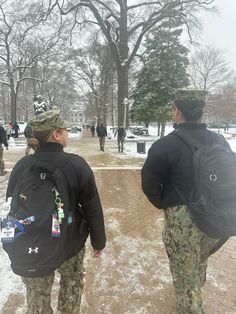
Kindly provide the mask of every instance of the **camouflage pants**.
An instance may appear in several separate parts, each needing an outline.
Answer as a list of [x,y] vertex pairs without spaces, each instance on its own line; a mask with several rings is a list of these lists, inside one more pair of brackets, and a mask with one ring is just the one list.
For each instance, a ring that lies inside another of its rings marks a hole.
[[200,314],[204,313],[203,309],[203,305],[201,297],[201,291],[206,279],[207,259],[212,248],[215,247],[219,240],[211,238],[199,230],[194,223],[187,207],[183,205],[168,208],[164,211],[165,217],[165,224],[163,232],[163,240],[169,260],[169,264],[172,275],[175,290],[177,305],[177,312],[181,314]]
[[118,135],[117,139],[118,147],[118,151],[124,152],[123,151],[124,145],[124,141],[125,137],[123,136],[119,137]]
[[[85,248],[82,248],[79,253],[65,262],[57,269],[61,276],[60,280],[60,284],[58,300],[58,310],[68,313],[80,313],[80,306],[84,283],[83,282],[84,272],[83,263],[85,251]],[[22,277],[22,282],[26,285],[27,295],[27,310],[26,314],[52,314],[53,312],[51,305],[51,292],[54,279],[54,272],[47,276],[42,277],[38,278],[30,278]]]
[[105,136],[101,136],[99,137],[100,149],[103,150],[104,150],[105,142]]

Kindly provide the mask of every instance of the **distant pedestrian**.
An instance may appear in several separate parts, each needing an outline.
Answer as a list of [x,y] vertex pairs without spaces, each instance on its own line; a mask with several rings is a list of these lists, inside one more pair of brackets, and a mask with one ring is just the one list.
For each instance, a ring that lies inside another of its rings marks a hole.
[[95,133],[95,126],[93,125],[91,125],[90,129],[92,137],[94,137]]
[[14,133],[14,137],[17,138],[19,137],[19,132],[20,128],[17,122],[15,122],[13,126]]
[[8,144],[6,134],[6,132],[2,126],[0,124],[0,176],[2,176],[6,174],[8,172],[5,169],[5,164],[3,158],[3,144],[8,151]]
[[[169,264],[173,279],[177,304],[177,312],[180,314],[203,314],[203,304],[201,296],[201,290],[205,283],[208,257],[224,243],[226,239],[215,239],[210,237],[199,229],[190,211],[188,202],[194,185],[193,178],[192,157],[193,153],[189,146],[179,137],[171,133],[166,136],[156,141],[151,147],[141,172],[142,178],[142,188],[147,197],[153,205],[160,209],[164,209],[164,215],[165,223],[163,233],[163,240],[169,260]],[[200,90],[177,90],[176,97],[172,111],[172,118],[176,123],[176,132],[184,132],[194,142],[204,145],[222,142],[222,146],[229,147],[224,137],[208,130],[205,124],[200,122],[202,116],[205,103],[206,91]]]
[[101,123],[97,128],[97,134],[99,138],[100,150],[104,151],[105,143],[105,138],[107,135],[107,130],[103,123]]
[[7,140],[9,140],[12,134],[12,127],[13,127],[11,123],[12,122],[8,122],[6,126],[6,132]]
[[120,124],[119,128],[116,130],[118,131],[116,131],[114,136],[118,135],[117,136],[118,150],[118,152],[123,152],[124,146],[124,141],[126,136],[126,132],[124,126],[123,128],[123,124]]
[[[93,173],[86,161],[81,157],[75,154],[71,154],[63,151],[68,142],[68,130],[69,125],[59,114],[59,110],[51,110],[36,116],[30,123],[33,130],[33,136],[39,141],[39,147],[33,155],[25,156],[19,160],[13,169],[9,181],[7,191],[7,197],[12,197],[21,204],[21,209],[13,207],[12,211],[18,211],[18,215],[12,216],[21,219],[22,211],[30,214],[32,219],[25,226],[23,220],[18,221],[24,231],[10,243],[4,243],[10,249],[11,245],[21,246],[28,249],[16,250],[11,254],[19,254],[19,259],[16,258],[13,269],[20,275],[26,287],[27,299],[27,314],[52,314],[51,299],[51,292],[54,279],[54,270],[57,269],[60,275],[58,303],[58,310],[62,313],[80,313],[80,306],[83,289],[85,243],[89,234],[94,257],[100,257],[106,241],[102,208]],[[21,195],[16,194],[21,190],[17,189],[25,172],[28,176],[25,181],[24,189]],[[37,190],[43,193],[41,186],[45,186],[43,191],[51,198],[44,201],[45,195],[37,195]],[[18,261],[24,257],[28,262],[22,263]],[[44,219],[43,211],[50,221]],[[23,269],[27,276],[19,273]],[[35,272],[44,274],[35,276]],[[47,250],[49,244],[52,251]],[[35,181],[31,181],[34,174]],[[44,211],[48,205],[48,212]],[[24,198],[27,202],[21,203]],[[52,184],[54,188],[50,191]],[[31,244],[34,238],[35,243]]]
[[38,141],[33,137],[33,133],[32,128],[30,124],[31,123],[27,123],[27,124],[24,130],[24,135],[26,139],[27,145],[26,149],[25,150],[25,155],[27,155],[29,154],[31,149],[33,149],[33,151],[35,151],[39,145],[38,146]]

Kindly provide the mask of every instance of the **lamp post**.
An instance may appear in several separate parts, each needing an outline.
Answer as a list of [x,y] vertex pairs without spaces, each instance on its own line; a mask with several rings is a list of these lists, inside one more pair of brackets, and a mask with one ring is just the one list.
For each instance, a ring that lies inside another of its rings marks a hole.
[[126,130],[127,124],[127,112],[129,101],[127,97],[125,97],[123,101],[124,107],[124,127]]

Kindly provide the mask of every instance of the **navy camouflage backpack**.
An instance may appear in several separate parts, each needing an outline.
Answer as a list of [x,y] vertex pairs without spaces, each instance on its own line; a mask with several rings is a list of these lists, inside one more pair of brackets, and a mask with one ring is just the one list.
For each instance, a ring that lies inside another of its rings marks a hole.
[[[236,155],[230,148],[225,145],[224,137],[218,136],[218,143],[213,144],[203,145],[196,141],[187,133],[182,130],[177,130],[171,133],[181,138],[192,150],[193,157],[192,161],[194,181],[191,195],[189,200],[185,200],[198,228],[213,238],[225,238],[236,235]],[[177,190],[180,197],[184,199],[181,192]]]

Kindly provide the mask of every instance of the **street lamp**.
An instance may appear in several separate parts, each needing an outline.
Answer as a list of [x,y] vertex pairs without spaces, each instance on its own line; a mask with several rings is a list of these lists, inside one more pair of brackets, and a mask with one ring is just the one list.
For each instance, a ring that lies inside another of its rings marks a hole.
[[124,107],[124,126],[125,130],[126,128],[127,122],[126,124],[127,120],[127,112],[129,101],[127,97],[125,97],[123,101]]

